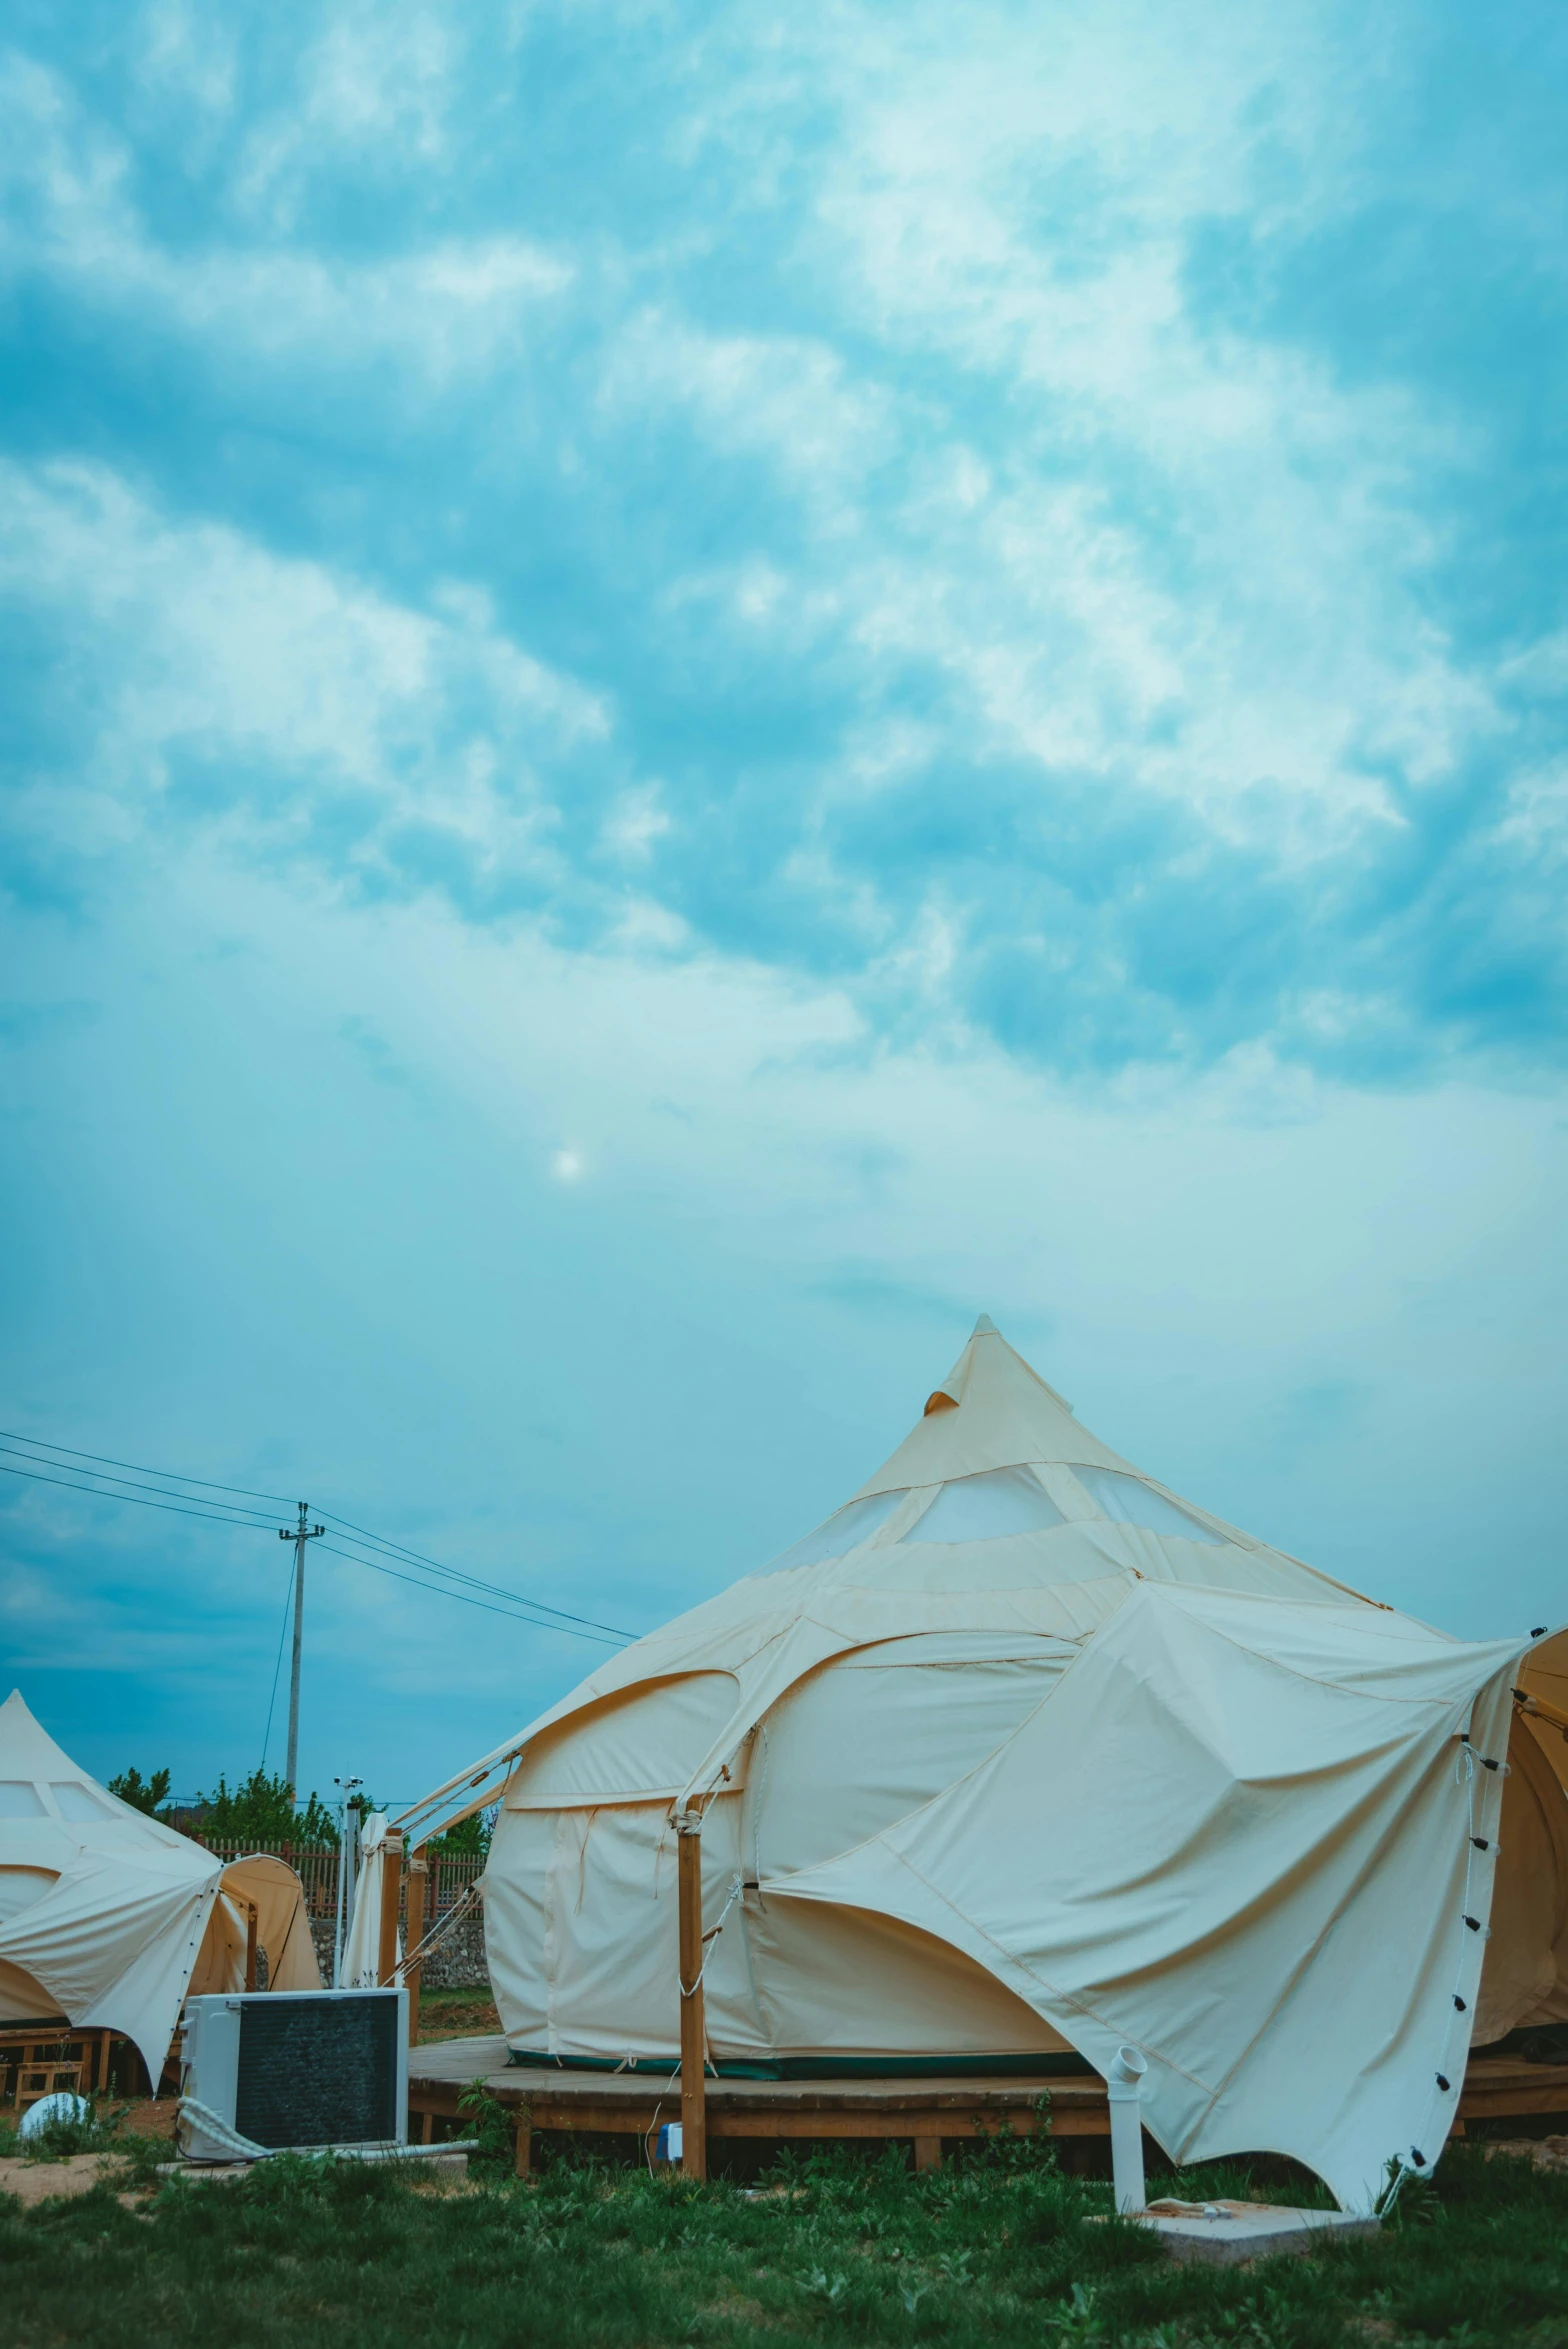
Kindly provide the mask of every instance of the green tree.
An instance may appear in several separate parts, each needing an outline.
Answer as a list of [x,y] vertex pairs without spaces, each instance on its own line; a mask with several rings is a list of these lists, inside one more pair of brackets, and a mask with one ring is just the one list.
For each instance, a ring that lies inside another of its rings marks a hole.
[[198,1833],[207,1838],[245,1843],[255,1848],[267,1848],[286,1843],[307,1848],[337,1848],[339,1832],[328,1808],[313,1791],[304,1805],[296,1808],[283,1775],[268,1775],[260,1766],[232,1791],[221,1774],[215,1793],[199,1796]]
[[488,1810],[471,1814],[431,1842],[430,1850],[443,1855],[472,1854],[488,1855],[496,1808],[492,1807]]
[[167,1768],[158,1769],[144,1782],[138,1769],[132,1767],[108,1780],[108,1791],[144,1815],[156,1817],[167,1802],[171,1784],[171,1771]]

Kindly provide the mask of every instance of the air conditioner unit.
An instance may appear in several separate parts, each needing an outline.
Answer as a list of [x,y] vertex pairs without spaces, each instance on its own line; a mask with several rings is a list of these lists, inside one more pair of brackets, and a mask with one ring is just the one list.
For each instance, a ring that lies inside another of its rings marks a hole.
[[198,1995],[186,2003],[181,2081],[180,2150],[190,2160],[233,2160],[247,2145],[271,2150],[404,2144],[407,2136],[407,1993],[400,1989]]

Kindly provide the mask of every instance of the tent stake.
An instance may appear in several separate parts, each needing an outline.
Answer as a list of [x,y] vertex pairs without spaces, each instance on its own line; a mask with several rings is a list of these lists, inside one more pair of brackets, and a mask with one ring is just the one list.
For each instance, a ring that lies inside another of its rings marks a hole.
[[[426,1914],[430,1879],[426,1846],[422,1843],[411,1852],[408,1866],[405,1942],[410,1957],[421,1947],[427,1933]],[[423,1969],[422,1960],[416,1960],[405,1968],[404,1980],[408,1995],[408,2045],[418,2045],[420,2000]]]
[[705,2039],[703,1973],[701,1811],[693,1807],[677,1817],[682,2149],[682,2165],[685,2175],[705,2181],[707,2173],[706,2150]]

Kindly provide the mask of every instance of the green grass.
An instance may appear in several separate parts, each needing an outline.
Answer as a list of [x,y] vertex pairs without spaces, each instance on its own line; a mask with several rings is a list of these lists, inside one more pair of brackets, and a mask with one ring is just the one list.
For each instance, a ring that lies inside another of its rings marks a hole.
[[[1060,2175],[1049,2153],[1022,2139],[980,2150],[932,2175],[908,2174],[896,2150],[874,2161],[837,2151],[787,2159],[767,2175],[765,2194],[556,2159],[532,2185],[515,2184],[502,2164],[477,2169],[471,2191],[412,2184],[383,2168],[286,2158],[261,2166],[240,2186],[167,2184],[138,2209],[124,2207],[111,2187],[27,2213],[0,2197],[0,2342],[53,2345],[326,2343],[349,2349],[421,2340],[447,2349],[760,2343],[935,2344],[950,2349],[1097,2349],[1100,2343],[1179,2349],[1514,2343],[1568,2349],[1568,2180],[1458,2148],[1376,2240],[1227,2271],[1174,2266],[1140,2229],[1109,2218],[1109,2189]],[[1230,2165],[1151,2184],[1184,2192],[1296,2194]]]

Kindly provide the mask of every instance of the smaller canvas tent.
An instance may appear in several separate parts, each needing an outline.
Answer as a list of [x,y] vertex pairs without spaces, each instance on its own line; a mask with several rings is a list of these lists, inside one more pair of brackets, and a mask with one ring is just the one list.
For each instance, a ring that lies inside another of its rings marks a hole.
[[40,2020],[61,2013],[77,2027],[107,2027],[134,2040],[157,2081],[186,1994],[244,1988],[249,1903],[256,1905],[258,1944],[267,1952],[269,1988],[303,1991],[322,1987],[298,1876],[282,1859],[264,1853],[228,1862],[117,1799],[89,1777],[43,1730],[15,1690],[0,1708],[0,2023]]

